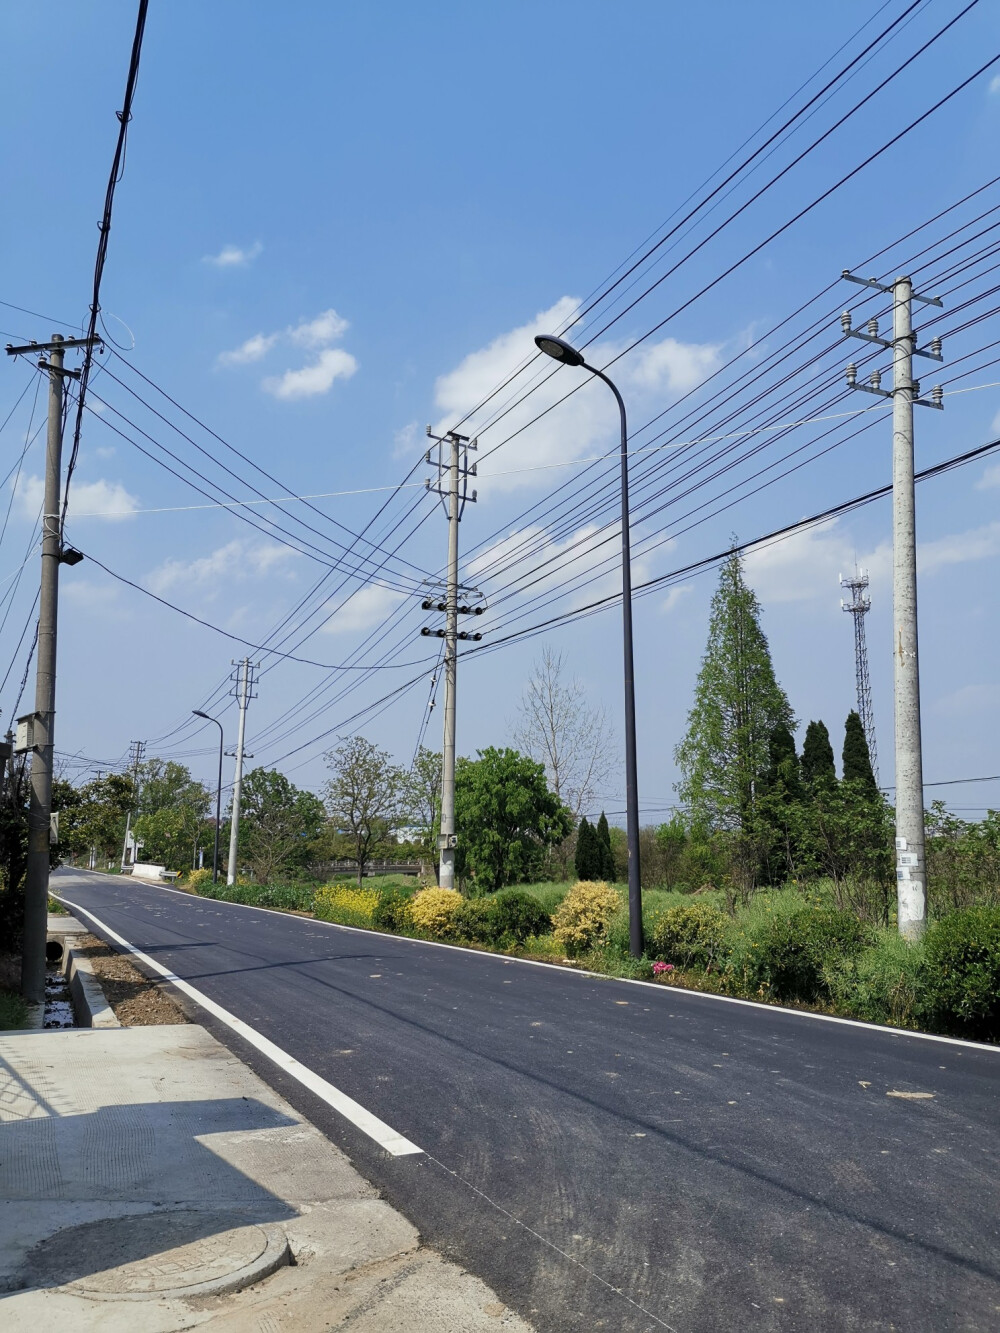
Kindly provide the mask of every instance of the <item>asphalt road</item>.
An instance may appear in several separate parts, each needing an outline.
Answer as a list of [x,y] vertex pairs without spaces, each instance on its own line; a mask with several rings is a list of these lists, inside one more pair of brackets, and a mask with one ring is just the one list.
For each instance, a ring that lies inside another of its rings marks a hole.
[[891,1330],[995,1330],[1000,1328],[1000,1050],[928,1040],[666,989],[618,982],[198,899],[112,877],[60,870],[52,886],[342,1090],[425,1150],[420,1156],[392,1157],[229,1030],[196,1016],[335,1141],[435,1247],[482,1277],[540,1330]]

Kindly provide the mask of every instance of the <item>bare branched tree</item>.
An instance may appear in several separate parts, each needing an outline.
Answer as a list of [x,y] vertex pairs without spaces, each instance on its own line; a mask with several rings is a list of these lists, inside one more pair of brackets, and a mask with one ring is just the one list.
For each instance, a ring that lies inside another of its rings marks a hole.
[[615,742],[605,709],[589,707],[585,689],[577,679],[565,679],[563,656],[545,648],[526,684],[513,730],[518,747],[544,765],[552,789],[578,822],[582,813],[590,809],[612,766]]

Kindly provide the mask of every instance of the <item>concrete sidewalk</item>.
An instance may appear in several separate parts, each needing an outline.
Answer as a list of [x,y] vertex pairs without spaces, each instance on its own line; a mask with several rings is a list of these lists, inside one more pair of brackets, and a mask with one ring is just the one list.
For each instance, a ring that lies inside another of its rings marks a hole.
[[424,1247],[411,1224],[384,1202],[332,1144],[201,1027],[190,1025],[7,1034],[0,1038],[0,1293],[0,1322],[6,1333],[34,1333],[40,1327],[147,1333],[193,1328],[271,1333],[336,1329],[348,1324],[354,1333],[530,1331],[483,1283]]

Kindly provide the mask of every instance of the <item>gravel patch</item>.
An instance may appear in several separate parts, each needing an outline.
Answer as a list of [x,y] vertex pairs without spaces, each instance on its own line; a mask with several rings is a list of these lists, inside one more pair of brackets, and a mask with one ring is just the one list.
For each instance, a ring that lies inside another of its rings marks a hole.
[[157,982],[149,980],[127,959],[93,935],[85,935],[72,947],[89,961],[108,1001],[122,1027],[186,1023],[188,1019],[180,1007]]

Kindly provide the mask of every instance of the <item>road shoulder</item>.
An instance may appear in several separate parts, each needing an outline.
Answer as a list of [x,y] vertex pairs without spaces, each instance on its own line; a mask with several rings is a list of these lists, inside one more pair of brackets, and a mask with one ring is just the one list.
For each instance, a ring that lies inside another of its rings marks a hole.
[[[377,1195],[340,1150],[197,1023],[179,1025],[15,1034],[0,1039],[3,1085],[0,1101],[0,1279],[3,1326],[15,1333],[56,1318],[69,1328],[115,1333],[140,1326],[152,1333],[195,1327],[318,1330],[348,1324],[356,1330],[529,1330],[485,1284],[424,1246],[410,1222]],[[295,1261],[243,1290],[213,1295],[202,1283],[179,1296],[196,1253],[199,1277],[237,1260],[213,1254],[212,1245],[231,1227],[229,1256],[258,1234],[285,1235]],[[71,1244],[72,1266],[46,1266],[58,1233],[82,1226],[81,1238],[109,1236],[128,1218],[136,1219],[123,1252],[93,1244]],[[187,1229],[187,1247],[160,1252],[180,1219]]]

